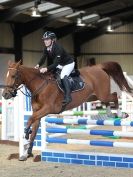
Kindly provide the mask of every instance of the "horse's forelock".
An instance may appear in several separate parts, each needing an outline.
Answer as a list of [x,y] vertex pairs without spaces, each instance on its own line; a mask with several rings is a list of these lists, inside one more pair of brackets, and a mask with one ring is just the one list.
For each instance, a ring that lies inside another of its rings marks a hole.
[[21,64],[21,59],[20,61],[16,63],[14,62],[9,61],[8,64],[8,68],[13,68],[17,69]]
[[9,65],[8,66],[9,69],[12,68],[16,69],[17,67],[16,63],[12,63]]

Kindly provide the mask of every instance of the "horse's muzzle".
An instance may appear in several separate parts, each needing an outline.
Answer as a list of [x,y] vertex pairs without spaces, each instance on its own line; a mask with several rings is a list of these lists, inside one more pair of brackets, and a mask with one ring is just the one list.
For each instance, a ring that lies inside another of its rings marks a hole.
[[17,95],[17,91],[15,90],[13,91],[3,91],[2,95],[4,98],[5,99],[9,99],[16,96]]
[[5,99],[10,99],[11,97],[12,96],[8,93],[2,93],[2,95],[4,98]]

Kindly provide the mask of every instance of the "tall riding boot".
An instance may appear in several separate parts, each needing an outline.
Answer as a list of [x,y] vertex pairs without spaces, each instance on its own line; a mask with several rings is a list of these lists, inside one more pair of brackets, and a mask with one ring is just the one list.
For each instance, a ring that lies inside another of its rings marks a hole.
[[62,83],[64,87],[65,94],[64,97],[63,104],[67,104],[71,102],[72,100],[71,96],[71,92],[69,82],[67,76],[65,76],[63,80],[62,78]]

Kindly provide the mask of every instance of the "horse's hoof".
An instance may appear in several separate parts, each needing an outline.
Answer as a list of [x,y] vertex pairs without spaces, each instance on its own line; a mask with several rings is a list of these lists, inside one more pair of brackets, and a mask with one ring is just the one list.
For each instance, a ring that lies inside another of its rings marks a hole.
[[40,162],[41,160],[41,155],[36,155],[33,160],[33,162]]
[[31,153],[29,154],[28,154],[27,158],[33,157],[35,156]]
[[27,156],[21,156],[20,158],[19,156],[19,161],[26,161],[27,160]]
[[129,114],[128,114],[124,112],[123,111],[122,116],[123,120],[124,118],[128,118],[129,116]]
[[118,115],[118,118],[123,119],[130,117],[128,116],[130,115],[124,112],[122,112],[121,115]]

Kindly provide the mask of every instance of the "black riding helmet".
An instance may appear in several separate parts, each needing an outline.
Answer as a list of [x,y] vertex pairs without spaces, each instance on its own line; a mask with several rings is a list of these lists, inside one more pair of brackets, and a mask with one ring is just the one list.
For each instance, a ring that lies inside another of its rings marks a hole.
[[56,39],[56,34],[54,32],[48,31],[46,32],[45,32],[42,39]]

